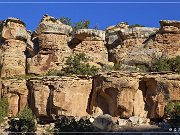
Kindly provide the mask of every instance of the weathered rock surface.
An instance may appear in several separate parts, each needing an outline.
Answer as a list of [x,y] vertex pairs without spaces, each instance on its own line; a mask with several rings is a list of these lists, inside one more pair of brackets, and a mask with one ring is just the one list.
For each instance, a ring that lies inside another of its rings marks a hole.
[[4,40],[12,39],[16,39],[27,40],[29,37],[30,36],[26,29],[26,27],[24,23],[25,22],[23,22],[20,20],[16,18],[9,18],[3,22],[3,24],[2,35],[1,35]]
[[164,113],[164,108],[166,104],[170,101],[176,100],[180,100],[180,88],[179,84],[180,84],[179,80],[180,76],[176,74],[166,74],[162,75],[156,74],[151,74],[147,75],[138,73],[130,73],[113,72],[101,75],[95,77],[91,102],[89,109],[90,113],[96,113],[109,114],[112,116],[119,116],[122,118],[128,118],[132,116],[137,116],[151,118],[159,118],[163,117]]
[[42,20],[35,32],[33,40],[34,40],[36,48],[38,48],[37,55],[32,56],[34,57],[28,59],[28,73],[40,74],[44,74],[45,73],[49,70],[54,69],[61,69],[65,62],[68,56],[69,57],[71,55],[71,51],[69,47],[68,46],[68,35],[72,30],[72,28],[70,26],[62,24],[61,22],[54,18],[49,16],[45,15]]
[[30,105],[33,111],[38,116],[48,116],[50,117],[54,115],[59,115],[78,116],[83,116],[87,115],[86,109],[87,109],[88,102],[90,93],[92,88],[92,80],[87,78],[69,77],[45,77],[43,78],[33,78],[28,81],[28,86],[30,94]]
[[67,44],[67,37],[66,35],[50,34],[42,34],[37,37],[38,39],[38,43],[39,49],[38,54],[31,58],[28,58],[28,73],[40,74],[44,74],[45,73],[49,70],[54,69],[61,69],[65,62],[68,56],[69,57],[71,55],[71,51]]
[[0,65],[1,77],[9,77],[21,75],[25,75],[26,63],[26,57],[24,53],[25,53],[26,48],[26,44],[23,41],[11,39],[9,40],[4,41],[0,48],[1,49],[0,58]]
[[9,113],[13,115],[14,116],[16,116],[16,114],[24,109],[24,108],[27,104],[28,90],[26,84],[26,80],[20,79],[21,80],[14,79],[10,79],[8,80],[1,80],[1,84],[2,86],[1,91],[2,95],[7,97],[8,98],[9,108]]
[[147,117],[150,118],[154,118],[163,117],[164,113],[164,108],[165,106],[169,101],[180,100],[180,75],[176,74],[167,74],[161,75],[155,74],[157,75],[145,75],[141,82],[140,83],[140,89],[142,89],[144,99],[146,106],[146,108],[145,108],[148,112]]
[[[122,72],[127,70],[136,71],[137,64],[150,64],[153,58],[157,58],[163,55],[167,55],[167,57],[174,57],[180,54],[179,46],[180,44],[180,21],[160,20],[161,29],[142,27],[130,27],[125,23],[121,23],[115,26],[108,27],[106,31],[89,29],[81,29],[72,34],[72,27],[61,23],[58,19],[45,15],[33,34],[26,30],[25,24],[21,20],[14,18],[10,18],[0,23],[0,75],[3,79],[0,84],[0,97],[4,96],[8,97],[10,112],[14,115],[21,111],[28,102],[36,116],[52,118],[56,115],[85,116],[92,114],[97,117],[106,114],[117,117],[124,118],[131,118],[137,123],[136,115],[139,118],[162,118],[164,115],[164,107],[169,101],[180,100],[180,75],[172,73],[136,73]],[[39,75],[43,75],[50,70],[55,69],[60,70],[65,64],[66,59],[72,54],[82,52],[91,58],[90,64],[95,65],[100,67],[108,63],[112,66],[116,63],[122,63],[121,72],[115,72],[104,73],[97,75],[93,78],[81,77],[36,77],[28,80],[20,79],[7,79],[10,77],[22,76],[26,77],[26,73]],[[107,126],[105,122],[105,126],[99,128],[104,130]],[[119,121],[124,125],[125,121]],[[114,62],[113,64],[108,62]]]
[[159,49],[160,50],[165,54],[163,55],[167,55],[167,57],[174,57],[178,55],[180,55],[179,44],[180,46],[180,40],[179,42],[180,34],[180,21],[179,21],[161,20],[160,23],[161,26],[159,30],[155,36],[149,38],[146,43],[145,42],[147,48],[151,48],[155,50]]
[[25,25],[21,20],[14,18],[8,18],[7,20],[3,21],[1,31],[2,29],[1,35],[0,60],[0,67],[1,77],[10,77],[19,75],[23,75],[25,74],[26,64],[26,57],[25,53],[26,47],[26,42],[28,42],[28,44],[32,44],[31,40],[30,42],[31,37],[29,32],[26,29]]
[[69,35],[72,31],[72,27],[68,25],[66,25],[62,23],[58,20],[55,18],[48,15],[44,15],[39,25],[35,31],[35,34],[39,35],[45,33],[51,33],[65,35]]
[[98,76],[95,77],[94,80],[93,92],[92,97],[90,109],[91,113],[96,113],[100,111],[104,114],[109,114],[112,116],[119,116],[123,118],[127,118],[134,115],[141,116],[146,116],[146,111],[144,110],[145,104],[143,100],[143,97],[142,92],[139,88],[139,76],[138,77],[116,72],[115,73],[111,73]]
[[106,37],[107,45],[109,53],[109,60],[113,62],[119,63],[119,62],[132,65],[133,64],[140,63],[147,63],[152,60],[153,55],[155,55],[158,50],[157,51],[144,49],[144,43],[150,36],[155,34],[158,29],[157,28],[139,27],[131,27],[125,23],[124,23],[117,24],[119,25],[108,27],[106,30]]
[[107,50],[105,46],[105,32],[100,30],[84,29],[79,29],[81,30],[77,30],[74,36],[74,37],[70,43],[70,47],[71,47],[74,53],[84,53],[92,59],[92,62],[97,63],[102,63],[104,64],[108,62],[108,54]]

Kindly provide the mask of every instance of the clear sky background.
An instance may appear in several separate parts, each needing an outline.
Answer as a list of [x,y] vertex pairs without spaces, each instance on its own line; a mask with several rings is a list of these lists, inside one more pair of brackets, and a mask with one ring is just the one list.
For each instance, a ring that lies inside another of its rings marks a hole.
[[[28,29],[33,31],[37,26],[41,19],[44,14],[48,14],[57,18],[64,16],[72,18],[73,23],[84,19],[86,20],[90,20],[92,28],[97,25],[101,28],[99,29],[104,29],[109,26],[114,25],[118,23],[123,21],[127,22],[131,25],[132,24],[139,24],[144,25],[148,27],[159,27],[159,20],[167,19],[170,20],[180,20],[180,5],[180,0],[128,0],[123,2],[159,2],[179,2],[179,3],[143,3],[139,4],[135,3],[129,3],[124,4],[120,3],[102,4],[104,3],[92,4],[81,4],[75,3],[67,4],[55,3],[57,4],[37,3],[1,3],[2,2],[46,2],[51,1],[49,0],[10,0],[0,0],[0,10],[1,10],[0,15],[0,20],[4,20],[8,17],[16,17],[20,19],[26,23]],[[55,0],[50,0],[55,2],[72,2],[76,1],[81,2],[95,1],[104,2],[111,2],[112,0]],[[122,0],[113,0],[114,2],[122,2]]]

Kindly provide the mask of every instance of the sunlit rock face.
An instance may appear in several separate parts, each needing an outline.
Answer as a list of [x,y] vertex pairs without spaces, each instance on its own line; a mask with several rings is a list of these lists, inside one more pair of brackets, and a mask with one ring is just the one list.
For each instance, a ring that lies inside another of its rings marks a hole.
[[92,87],[92,79],[84,77],[85,78],[73,77],[46,77],[42,78],[33,78],[31,79],[27,82],[30,94],[29,101],[30,99],[30,105],[33,111],[37,116],[41,117],[45,116],[48,117],[52,117],[56,115],[80,116],[85,116],[88,114],[86,110],[88,105],[89,97]]
[[1,77],[11,77],[19,75],[23,75],[25,74],[26,64],[26,57],[25,53],[26,47],[26,42],[31,43],[30,38],[31,37],[29,32],[26,29],[25,25],[21,20],[14,18],[9,18],[1,23],[1,36],[0,41],[1,39],[0,54],[0,63]]
[[3,97],[7,97],[9,106],[9,112],[12,116],[16,116],[18,113],[18,112],[22,111],[27,104],[28,94],[28,90],[26,84],[26,80],[22,79],[9,79],[5,80],[1,80],[1,96]]
[[70,26],[63,24],[58,20],[50,16],[46,15],[45,15],[41,21],[35,32],[33,36],[34,45],[35,46],[33,47],[38,49],[34,49],[35,53],[35,55],[31,56],[28,59],[28,73],[41,74],[41,75],[52,69],[61,69],[65,62],[68,56],[69,57],[71,54],[71,50],[68,46],[68,35],[72,30],[72,28]]
[[144,109],[145,105],[142,92],[139,88],[139,78],[142,77],[140,74],[131,75],[129,74],[118,72],[112,72],[110,73],[104,74],[97,76],[94,78],[94,82],[92,98],[91,103],[89,108],[91,113],[96,113],[109,114],[112,116],[119,116],[123,118],[128,118],[135,115],[137,116],[146,117],[147,112]]
[[69,44],[74,53],[84,53],[90,58],[93,63],[98,64],[107,64],[108,60],[108,54],[107,50],[105,46],[105,31],[100,30],[88,29],[80,29],[75,32],[74,36]]
[[177,74],[150,74],[130,73],[114,72],[104,74],[94,77],[93,90],[91,97],[92,97],[91,102],[89,105],[89,113],[94,114],[92,113],[99,114],[109,114],[112,116],[118,116],[122,118],[128,118],[132,116],[137,116],[151,118],[162,118],[164,115],[164,110],[165,106],[168,102],[176,100],[180,100],[180,96],[179,82],[180,76]]

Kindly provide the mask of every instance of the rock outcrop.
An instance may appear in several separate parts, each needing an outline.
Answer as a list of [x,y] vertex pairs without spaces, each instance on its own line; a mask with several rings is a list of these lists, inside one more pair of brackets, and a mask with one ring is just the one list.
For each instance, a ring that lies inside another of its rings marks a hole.
[[175,56],[180,55],[179,44],[180,46],[180,40],[179,42],[180,34],[180,21],[179,21],[161,20],[160,23],[161,26],[159,30],[155,36],[149,38],[146,43],[145,42],[147,48],[150,48],[156,50],[158,49],[162,51],[160,52],[163,52],[163,54],[170,58]]
[[167,103],[171,101],[176,101],[180,100],[180,75],[176,74],[171,74],[164,74],[160,75],[156,74],[149,75],[145,75],[140,82],[140,89],[142,90],[144,99],[146,106],[146,108],[145,108],[148,112],[147,117],[150,118],[160,118],[164,116],[164,108]]
[[104,75],[97,76],[94,78],[94,82],[92,98],[90,106],[90,109],[91,113],[96,113],[109,114],[112,116],[119,116],[123,118],[128,118],[134,115],[144,117],[146,116],[145,105],[142,92],[139,88],[139,80],[142,76],[138,74],[133,75],[126,73],[128,74],[117,72],[111,72],[113,73],[102,74]]
[[61,69],[65,62],[68,56],[69,57],[71,55],[71,51],[69,47],[68,46],[68,36],[72,30],[72,28],[70,26],[63,24],[58,20],[50,16],[46,15],[45,15],[41,21],[41,22],[35,31],[33,38],[33,40],[35,43],[35,48],[37,48],[38,49],[34,49],[36,53],[35,55],[29,58],[28,59],[28,73],[39,74],[41,75],[45,73],[50,70],[55,69]]
[[35,114],[40,117],[46,116],[47,117],[52,117],[58,115],[79,116],[86,116],[87,114],[86,110],[87,108],[90,93],[92,89],[92,79],[88,78],[70,77],[45,77],[43,78],[33,78],[31,79],[27,82],[30,95],[29,96],[30,106]]
[[[132,27],[125,23],[121,23],[115,26],[108,27],[106,31],[90,29],[80,29],[74,32],[71,26],[66,25],[51,16],[45,15],[42,19],[36,30],[32,33],[26,30],[26,26],[21,20],[14,18],[8,18],[7,20],[0,22],[0,75],[1,79],[0,88],[0,98],[6,96],[8,99],[10,113],[14,116],[24,108],[28,103],[36,116],[40,118],[53,118],[58,115],[81,116],[86,116],[90,114],[96,116],[108,114],[114,117],[127,118],[133,118],[133,121],[140,117],[153,119],[154,118],[163,118],[164,114],[164,107],[169,101],[180,100],[180,75],[173,73],[150,73],[128,72],[126,70],[136,70],[138,64],[149,65],[153,59],[165,55],[170,58],[180,55],[179,45],[180,45],[180,21],[170,21],[164,20],[160,21],[160,29],[156,28],[138,27]],[[66,66],[65,62],[69,56],[76,53],[85,53],[91,60],[90,64],[100,67],[107,68],[109,63],[113,64],[108,68],[111,70],[115,69],[114,63],[122,63],[121,71],[111,71],[107,73],[102,68],[102,72],[93,77],[83,76],[44,76],[49,70],[60,70]],[[28,80],[29,74],[40,75],[43,77],[32,77]]]
[[119,116],[122,118],[128,118],[132,116],[137,116],[151,118],[162,118],[164,115],[164,108],[166,104],[170,101],[179,100],[180,98],[180,85],[179,78],[180,80],[180,75],[176,74],[161,74],[163,75],[155,74],[150,74],[130,73],[114,72],[105,74],[94,77],[94,81],[93,92],[91,96],[92,97],[91,102],[89,109],[90,113],[109,114],[112,116]]
[[9,112],[12,116],[16,116],[18,112],[22,111],[27,104],[28,90],[26,84],[26,80],[22,79],[10,79],[6,80],[1,80],[1,86],[2,86],[0,91],[1,91],[2,96],[6,96],[8,100],[9,106]]
[[20,75],[25,75],[26,63],[26,57],[25,53],[26,47],[26,43],[27,41],[31,42],[30,39],[31,36],[30,35],[27,31],[25,27],[25,25],[21,20],[14,18],[9,18],[3,22],[2,25],[1,45],[0,50],[1,51],[0,56],[0,67],[1,77],[10,77]]
[[93,63],[94,62],[96,64],[107,64],[108,60],[108,54],[107,50],[105,46],[105,31],[89,29],[80,29],[76,31],[72,40],[70,43],[70,47],[71,47],[74,53],[84,53],[91,58]]
[[111,61],[117,63],[122,63],[130,65],[135,65],[136,63],[138,64],[147,63],[151,61],[153,56],[155,52],[157,51],[144,49],[144,42],[151,36],[155,34],[158,29],[157,28],[139,27],[130,27],[128,24],[124,23],[117,24],[119,25],[108,27],[106,30],[106,37],[107,45],[109,53],[109,61]]

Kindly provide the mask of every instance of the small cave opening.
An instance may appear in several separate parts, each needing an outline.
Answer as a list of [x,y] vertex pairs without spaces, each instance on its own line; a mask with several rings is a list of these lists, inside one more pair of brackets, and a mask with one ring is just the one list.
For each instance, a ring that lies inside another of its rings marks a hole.
[[[96,100],[97,106],[99,110],[98,109],[98,114],[99,113],[108,114],[110,114],[109,109],[109,105],[106,99],[107,98],[101,95],[98,95],[96,98]],[[99,111],[103,111],[101,112],[100,113]],[[95,110],[97,111],[97,109]]]
[[147,111],[147,118],[148,118],[153,122],[157,123],[158,122],[162,122],[163,119],[159,117],[157,110],[158,106],[157,96],[158,94],[158,82],[154,79],[156,78],[142,78],[139,83],[139,89],[142,91],[145,105],[144,110]]

